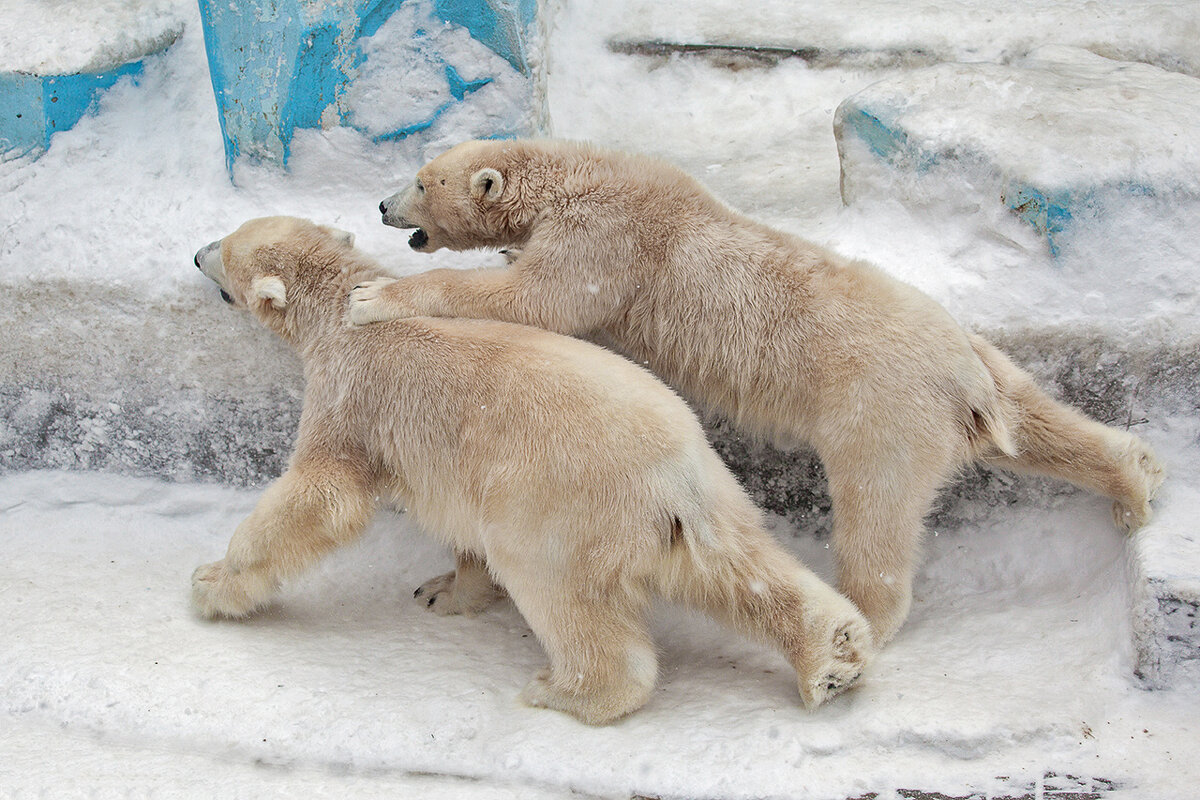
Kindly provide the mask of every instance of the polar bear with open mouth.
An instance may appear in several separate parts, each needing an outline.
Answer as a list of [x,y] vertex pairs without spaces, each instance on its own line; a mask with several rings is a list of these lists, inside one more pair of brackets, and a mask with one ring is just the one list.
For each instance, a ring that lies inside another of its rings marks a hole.
[[925,518],[940,487],[970,461],[1057,477],[1112,498],[1115,523],[1128,531],[1146,523],[1165,472],[1149,446],[1128,432],[1104,426],[1055,401],[989,342],[966,332],[931,298],[864,262],[851,260],[742,216],[716,200],[692,178],[660,160],[559,141],[475,141],[458,145],[423,167],[410,187],[382,201],[383,223],[415,230],[408,243],[420,252],[490,247],[519,249],[508,268],[485,270],[436,269],[398,281],[368,281],[350,294],[350,320],[358,325],[410,314],[496,319],[534,325],[567,335],[598,335],[652,370],[697,404],[724,413],[738,428],[788,447],[805,442],[815,449],[825,468],[832,500],[839,587],[870,619],[877,645],[891,639],[909,613],[913,571]]

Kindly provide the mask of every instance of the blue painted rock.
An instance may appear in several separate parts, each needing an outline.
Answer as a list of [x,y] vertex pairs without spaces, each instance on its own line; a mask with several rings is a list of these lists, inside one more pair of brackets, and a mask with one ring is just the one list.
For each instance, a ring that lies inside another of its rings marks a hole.
[[955,175],[983,202],[1001,203],[1043,236],[1051,253],[1057,256],[1079,221],[1101,218],[1123,204],[1200,199],[1200,154],[1195,132],[1200,129],[1200,79],[1143,64],[1114,61],[1074,48],[1049,45],[1012,64],[943,64],[897,75],[874,84],[843,101],[834,117],[841,164],[843,201],[849,203],[873,194],[890,195],[907,202],[926,203]]

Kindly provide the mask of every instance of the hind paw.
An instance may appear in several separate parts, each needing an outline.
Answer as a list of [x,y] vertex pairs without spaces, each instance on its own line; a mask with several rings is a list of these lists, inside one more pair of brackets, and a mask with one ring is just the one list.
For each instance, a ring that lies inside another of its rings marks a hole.
[[1131,443],[1124,457],[1126,471],[1134,488],[1133,497],[1115,501],[1112,508],[1114,521],[1118,528],[1131,532],[1144,526],[1152,517],[1151,501],[1155,498],[1166,476],[1165,467],[1158,459],[1151,448],[1139,439],[1131,436]]
[[805,706],[811,710],[848,689],[858,681],[875,649],[871,629],[865,618],[847,600],[844,609],[822,626],[823,634],[809,643],[809,651],[804,659],[805,665],[798,677],[800,693]]
[[452,615],[459,614],[472,615],[480,612],[505,595],[504,591],[488,581],[468,580],[460,580],[457,572],[453,571],[428,580],[416,589],[413,596],[419,602],[435,613],[441,615]]

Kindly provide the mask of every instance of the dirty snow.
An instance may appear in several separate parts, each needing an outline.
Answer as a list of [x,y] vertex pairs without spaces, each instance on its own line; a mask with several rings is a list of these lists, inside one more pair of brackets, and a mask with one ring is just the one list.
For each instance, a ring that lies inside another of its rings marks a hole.
[[702,0],[685,6],[653,0],[634,0],[609,6],[608,34],[617,41],[657,41],[759,46],[830,51],[827,55],[864,63],[926,63],[943,60],[1004,62],[1026,54],[1032,47],[1051,42],[1084,48],[1105,56],[1154,64],[1200,76],[1200,10],[1192,0],[1161,0],[1151,3],[1122,0],[1056,0],[1044,3],[974,0],[968,3],[932,0],[898,3],[893,0],[861,0],[850,9],[840,0],[810,0],[801,7],[786,3],[762,3],[750,14],[739,0]]

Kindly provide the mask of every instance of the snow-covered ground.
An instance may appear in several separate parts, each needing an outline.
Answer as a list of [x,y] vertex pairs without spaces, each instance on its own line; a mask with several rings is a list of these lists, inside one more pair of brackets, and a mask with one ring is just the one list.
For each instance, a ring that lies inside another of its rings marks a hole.
[[[1200,698],[1194,688],[1151,693],[1133,688],[1124,543],[1108,522],[1107,502],[1080,495],[983,517],[975,525],[930,537],[911,619],[858,689],[809,715],[799,706],[793,676],[782,658],[688,612],[662,608],[653,627],[662,653],[659,688],[646,708],[610,728],[588,728],[561,714],[523,708],[516,694],[545,658],[517,611],[507,602],[474,618],[434,616],[409,597],[415,585],[449,567],[447,556],[400,517],[385,512],[364,538],[289,588],[274,608],[244,624],[200,622],[187,606],[190,569],[221,554],[233,528],[255,502],[258,492],[81,473],[25,473],[0,479],[0,625],[1,787],[73,791],[88,786],[184,789],[236,778],[236,796],[282,795],[300,779],[324,791],[340,787],[386,796],[410,773],[462,776],[502,791],[516,783],[547,794],[552,787],[606,797],[849,797],[894,788],[1021,794],[1052,774],[1078,776],[1084,787],[1121,787],[1115,797],[1188,798],[1200,772],[1192,757],[1200,726]],[[827,576],[831,563],[825,543],[778,526],[775,532]]]
[[[1134,682],[1127,542],[1111,528],[1106,502],[1079,493],[965,515],[971,522],[930,537],[912,618],[857,690],[811,715],[799,709],[793,682],[780,658],[680,609],[662,609],[654,629],[662,651],[660,688],[646,709],[609,729],[584,728],[565,716],[520,707],[515,695],[543,657],[519,615],[506,603],[474,619],[433,617],[407,598],[417,583],[448,567],[448,559],[401,518],[386,512],[363,540],[293,586],[271,612],[242,624],[198,622],[186,605],[191,568],[217,557],[258,491],[88,473],[31,472],[0,477],[0,796],[100,794],[550,798],[573,792],[601,796],[845,798],[904,789],[1018,796],[1062,788],[1136,798],[1191,798],[1200,779],[1200,690],[1192,683],[1147,693]],[[1185,356],[1198,329],[1195,293],[1160,299],[1158,326],[1106,327],[1103,315],[1077,317],[1062,331],[1061,304],[1045,303],[1056,267],[1035,235],[1018,223],[945,215],[887,200],[843,209],[832,121],[838,103],[884,75],[857,56],[821,69],[788,58],[769,68],[702,58],[616,55],[607,43],[695,36],[717,43],[819,46],[833,53],[925,47],[926,56],[1010,61],[1042,43],[1066,42],[1197,74],[1195,4],[1161,3],[1144,15],[1121,3],[996,3],[989,13],[954,2],[874,3],[851,13],[843,3],[812,3],[803,17],[792,3],[664,2],[577,0],[555,9],[548,99],[554,134],[662,155],[698,176],[734,207],[887,268],[935,296],[967,325],[994,331],[1029,329],[1103,338],[1119,361],[1125,345],[1146,343]],[[32,374],[103,394],[161,392],[149,415],[180,414],[171,393],[206,379],[235,390],[252,375],[295,391],[295,362],[246,321],[232,318],[191,264],[193,251],[254,215],[294,213],[343,227],[398,273],[495,261],[495,255],[411,254],[402,233],[379,225],[377,202],[405,183],[423,160],[457,139],[453,116],[429,138],[374,144],[350,129],[297,132],[289,174],[243,164],[229,183],[195,5],[184,1],[153,7],[188,24],[181,40],[103,97],[98,114],[57,135],[45,155],[0,166],[0,385]],[[1141,428],[1173,469],[1162,500],[1174,532],[1194,523],[1198,423],[1184,381],[1171,397],[1139,398],[1152,418]],[[778,523],[777,533],[828,575],[826,541]],[[22,40],[23,25],[4,7],[0,42]],[[1200,222],[1171,239],[1200,254]],[[11,445],[15,420],[0,420],[0,454]],[[92,39],[114,35],[97,22]]]

